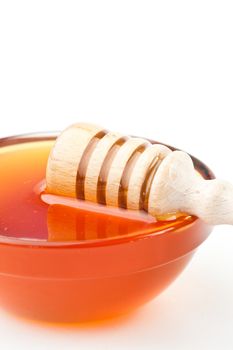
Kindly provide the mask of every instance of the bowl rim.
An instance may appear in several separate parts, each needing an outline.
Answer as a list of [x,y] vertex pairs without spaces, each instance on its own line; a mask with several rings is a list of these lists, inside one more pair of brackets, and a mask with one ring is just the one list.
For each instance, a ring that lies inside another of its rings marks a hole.
[[[7,237],[0,234],[0,244],[3,244],[19,246],[28,246],[50,248],[55,248],[74,247],[78,248],[102,246],[122,243],[155,236],[162,236],[168,233],[182,230],[195,223],[202,220],[194,216],[188,215],[184,217],[181,217],[180,224],[172,225],[162,229],[155,230],[148,232],[139,232],[130,234],[123,236],[118,236],[102,239],[98,239],[83,241],[52,242],[36,239],[32,239],[11,237]],[[34,132],[14,135],[6,137],[0,138],[0,148],[11,146],[23,143],[43,141],[51,141],[56,139],[60,132],[61,131],[42,131],[40,132]],[[215,175],[207,165],[197,158],[189,154],[192,159],[195,168],[201,175],[205,179],[210,180],[215,178]],[[172,150],[180,150],[180,149],[158,141],[147,139],[153,144],[161,144],[166,146]],[[180,219],[176,219],[176,221]]]

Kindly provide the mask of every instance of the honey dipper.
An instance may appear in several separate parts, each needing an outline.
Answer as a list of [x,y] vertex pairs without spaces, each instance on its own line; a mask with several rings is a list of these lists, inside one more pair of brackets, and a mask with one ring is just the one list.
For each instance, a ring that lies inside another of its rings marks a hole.
[[168,147],[158,144],[151,144],[147,139],[127,136],[117,133],[108,131],[99,126],[84,123],[80,123],[71,126],[64,130],[57,139],[48,159],[46,178],[46,193],[82,199],[106,205],[138,210],[143,210],[158,218],[164,214],[182,212],[199,217],[208,224],[233,224],[233,187],[230,183],[220,180],[205,180],[196,172],[191,158],[187,153],[180,151],[171,151]]

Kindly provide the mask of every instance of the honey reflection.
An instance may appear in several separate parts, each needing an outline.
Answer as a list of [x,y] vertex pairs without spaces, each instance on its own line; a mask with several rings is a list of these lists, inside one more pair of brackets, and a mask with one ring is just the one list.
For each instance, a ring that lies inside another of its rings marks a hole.
[[126,209],[111,207],[82,200],[48,194],[44,192],[41,195],[42,201],[49,205],[47,217],[48,235],[48,241],[55,242],[80,241],[89,241],[134,235],[154,233],[161,233],[165,230],[172,230],[175,228],[181,227],[188,222],[193,220],[193,218],[182,213],[168,214],[158,220],[143,211],[130,210]]
[[[64,201],[60,204],[54,203],[55,196],[50,196],[46,195],[46,201],[50,203],[48,210],[47,225],[48,223],[48,241],[55,242],[97,240],[133,234],[148,231],[149,227],[152,230],[155,226],[156,221],[146,214],[131,213],[124,209],[114,210],[104,207],[98,208],[93,205],[74,200],[72,204],[70,200],[67,200],[66,206]],[[75,207],[70,206],[75,204]],[[53,201],[51,204],[51,197]]]

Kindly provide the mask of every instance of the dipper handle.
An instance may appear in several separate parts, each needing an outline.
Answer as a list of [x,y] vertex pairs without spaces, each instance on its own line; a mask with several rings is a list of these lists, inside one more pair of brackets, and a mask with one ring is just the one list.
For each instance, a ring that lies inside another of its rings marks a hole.
[[156,206],[152,214],[156,216],[169,212],[180,211],[188,213],[197,216],[207,223],[212,225],[225,224],[233,224],[233,185],[226,181],[217,179],[209,180],[205,180],[200,176],[197,173],[194,168],[193,163],[190,157],[187,153],[179,151],[174,151],[164,160],[156,175],[157,177],[157,185],[154,189],[151,200],[155,200]]

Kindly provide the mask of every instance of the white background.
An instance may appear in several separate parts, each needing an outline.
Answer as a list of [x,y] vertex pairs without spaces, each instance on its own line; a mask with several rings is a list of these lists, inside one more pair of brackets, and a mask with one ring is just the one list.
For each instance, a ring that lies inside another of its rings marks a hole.
[[[233,144],[232,118],[233,112],[233,1],[198,0],[194,1],[126,1],[76,1],[0,1],[0,137],[33,131],[50,130],[59,130],[76,121],[87,121],[101,124],[109,129],[151,138],[175,145],[197,156],[209,165],[219,177],[233,182],[232,148]],[[166,292],[135,314],[122,320],[92,327],[54,326],[26,322],[0,311],[0,345],[2,349],[48,349],[52,350],[79,349],[170,349],[233,349],[233,227],[216,227],[210,237],[202,246],[189,266]]]

